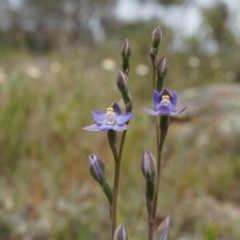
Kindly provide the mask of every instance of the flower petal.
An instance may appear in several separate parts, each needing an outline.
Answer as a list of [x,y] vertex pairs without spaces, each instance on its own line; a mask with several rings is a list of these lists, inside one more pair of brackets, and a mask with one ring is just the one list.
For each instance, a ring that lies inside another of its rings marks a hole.
[[115,110],[114,111],[117,115],[121,115],[121,110],[119,106],[115,101],[112,105],[111,103],[111,107]]
[[92,116],[96,123],[101,124],[103,124],[105,121],[106,117],[106,113],[102,111],[97,110],[93,110],[92,112]]
[[133,116],[134,114],[131,112],[127,113],[125,113],[118,116],[117,115],[116,123],[114,124],[118,125],[122,125],[129,121]]
[[171,115],[176,115],[182,112],[187,108],[185,107],[184,107],[180,109],[176,109],[171,111]]
[[156,109],[157,109],[157,105],[160,103],[161,99],[160,93],[158,91],[154,90],[153,93],[153,102]]
[[118,131],[123,131],[127,129],[128,129],[128,125],[124,124],[124,125],[119,126],[121,125],[115,125],[113,126],[113,130]]
[[157,110],[162,114],[160,115],[165,114],[170,115],[171,113],[170,106],[164,105],[162,104],[161,106],[160,104]]
[[161,98],[163,95],[167,95],[171,97],[172,97],[172,93],[166,88],[164,88],[160,93]]
[[101,126],[99,127],[101,131],[105,131],[104,132],[109,130],[112,129],[113,129],[113,125],[107,124],[101,124],[103,125],[99,125]]
[[172,92],[172,95],[170,97],[170,99],[172,106],[173,109],[176,105],[177,103],[177,97],[178,99],[177,92],[176,91]]
[[94,124],[83,128],[83,130],[94,131],[100,131],[99,125]]
[[158,116],[159,115],[159,111],[154,110],[152,109],[142,108],[142,110],[143,110],[151,115]]

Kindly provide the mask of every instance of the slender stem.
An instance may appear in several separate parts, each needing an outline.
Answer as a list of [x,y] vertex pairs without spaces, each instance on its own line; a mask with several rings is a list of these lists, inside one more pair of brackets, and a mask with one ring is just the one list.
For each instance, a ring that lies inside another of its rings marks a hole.
[[[157,72],[157,59],[153,65],[153,72],[152,85],[154,91],[156,88],[156,84]],[[159,118],[155,118],[156,132],[157,144],[157,148],[158,150],[160,143],[160,134],[159,127],[158,122],[159,124]],[[157,149],[158,152],[157,154],[159,154],[159,149],[158,151]]]
[[157,157],[157,181],[155,194],[153,204],[153,219],[155,220],[157,206],[158,198],[158,194],[160,186],[160,182],[161,170],[161,165],[162,151],[162,147],[158,146]]
[[[113,198],[112,203],[111,210],[112,230],[112,240],[113,240],[116,227],[117,209],[118,192],[120,176],[120,171],[122,154],[125,140],[126,136],[127,130],[125,130],[122,135],[119,149],[118,153],[114,154],[114,151],[113,153],[115,161],[114,183],[113,186]],[[122,68],[123,72],[128,76],[129,70],[130,70],[129,59],[123,59]],[[125,105],[130,101],[131,95],[130,97],[130,92],[128,92],[124,94],[122,92],[122,95]]]
[[112,207],[109,203],[109,214],[111,220],[112,218]]
[[156,69],[156,62],[153,66],[153,73],[152,86],[153,90],[156,89],[156,78],[157,74]]
[[[161,167],[162,161],[162,151],[165,139],[167,135],[168,127],[168,122],[164,129],[161,125],[161,132],[159,129],[159,143],[157,153],[157,182],[156,186],[154,199],[153,202],[153,220],[155,220],[157,206],[158,196],[160,185],[161,170],[162,166]],[[168,121],[169,121],[169,118],[164,119]],[[162,121],[160,122],[164,122],[166,121]]]
[[119,150],[118,157],[121,161],[123,149],[126,136],[127,132],[127,130],[123,131],[123,132],[121,140]]
[[154,221],[152,220],[151,219],[148,223],[148,240],[153,240],[153,235]]
[[[160,132],[158,124],[159,120],[158,122],[158,118],[155,118],[156,122],[156,131],[157,145],[157,149],[159,148],[160,144]],[[156,151],[158,152],[159,150]]]
[[146,202],[148,214],[148,240],[153,240],[154,226],[154,219],[152,214],[153,208],[153,203],[152,205],[153,197],[154,197],[153,192],[155,188],[155,181],[146,181]]
[[[157,184],[155,191],[155,195],[154,196],[152,208],[151,212],[151,216],[149,216],[148,227],[148,240],[153,240],[154,225],[154,221],[157,204],[156,203],[157,201],[156,196],[158,195],[156,190],[159,188],[159,183],[160,173],[159,175],[160,170],[158,168],[159,168],[159,164],[157,164]],[[152,77],[152,89],[155,90],[156,88],[156,84],[157,70],[156,65],[157,67],[157,59],[152,65],[153,74]],[[157,149],[159,148],[160,142],[159,125],[158,126],[159,119],[157,118],[155,118],[156,133],[157,141]],[[159,159],[159,155],[162,155],[160,154],[159,153],[159,149],[157,152],[158,156],[157,159]],[[159,160],[158,161],[159,163]]]
[[117,207],[118,192],[120,175],[120,170],[122,154],[125,140],[126,136],[127,130],[123,131],[123,132],[121,140],[118,154],[118,158],[116,159],[115,160],[115,170],[114,177],[113,194],[112,211],[111,210],[112,222],[112,238],[113,240],[115,230],[116,228]]
[[[153,65],[153,72],[152,83],[152,87],[154,91],[156,88],[157,68],[157,59]],[[156,131],[157,143],[157,148],[159,147],[160,141],[159,136],[160,136],[159,132],[159,128],[158,124],[159,120],[158,118],[155,118]]]
[[120,168],[121,160],[119,159],[118,158],[115,162],[115,170],[114,177],[113,194],[112,211],[111,210],[112,222],[112,238],[113,240],[115,229],[116,229],[116,225],[117,207],[118,190],[119,184]]

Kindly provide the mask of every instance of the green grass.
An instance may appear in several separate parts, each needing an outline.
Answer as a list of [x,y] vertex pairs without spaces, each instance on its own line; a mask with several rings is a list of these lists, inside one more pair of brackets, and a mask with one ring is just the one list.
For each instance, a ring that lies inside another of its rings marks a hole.
[[[7,80],[0,85],[0,164],[0,207],[0,239],[18,239],[22,237],[33,237],[33,234],[42,234],[45,239],[63,240],[74,239],[91,239],[102,240],[109,239],[110,230],[109,215],[107,202],[98,185],[93,181],[88,173],[88,153],[95,153],[105,160],[107,170],[106,174],[109,182],[113,181],[113,159],[104,133],[90,133],[81,129],[93,122],[90,111],[94,109],[104,110],[114,101],[120,101],[120,95],[115,85],[116,71],[108,72],[101,69],[99,63],[102,57],[116,57],[117,66],[121,66],[120,54],[117,58],[116,52],[99,53],[80,49],[63,53],[55,53],[39,57],[24,53],[14,54],[10,52],[1,57],[1,64],[7,76]],[[205,149],[193,148],[191,140],[182,140],[177,129],[170,126],[164,153],[164,159],[167,163],[163,171],[158,210],[159,220],[171,214],[172,222],[171,239],[177,239],[181,236],[185,236],[189,239],[236,239],[240,238],[239,220],[231,216],[230,212],[234,210],[239,201],[239,176],[240,169],[238,153],[232,152],[219,153],[219,149],[212,145]],[[151,106],[151,84],[150,75],[143,78],[136,75],[134,71],[138,58],[133,55],[132,69],[130,75],[130,86],[134,101],[135,116],[131,123],[127,136],[123,157],[121,176],[118,223],[125,222],[131,239],[144,239],[147,230],[144,190],[144,181],[140,169],[141,156],[144,150],[151,150],[155,155],[155,136],[152,118],[141,111],[141,106]],[[172,89],[186,87],[189,83],[182,80],[188,69],[180,71],[176,61],[170,55],[170,69],[166,85]],[[42,75],[35,80],[24,72],[29,65],[39,68]],[[52,72],[50,67],[52,62],[59,62],[61,67],[58,73]]]

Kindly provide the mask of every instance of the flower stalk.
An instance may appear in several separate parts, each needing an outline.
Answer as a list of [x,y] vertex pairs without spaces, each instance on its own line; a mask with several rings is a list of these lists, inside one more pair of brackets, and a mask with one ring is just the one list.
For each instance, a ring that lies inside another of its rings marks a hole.
[[[130,43],[127,38],[123,43],[121,51],[122,59],[122,71],[118,70],[116,78],[116,83],[118,88],[122,95],[123,100],[125,104],[126,110],[126,114],[130,114],[133,115],[132,110],[132,99],[131,94],[128,87],[128,76],[130,69],[129,59],[131,54],[131,50]],[[120,142],[119,150],[117,156],[113,157],[115,158],[114,180],[113,191],[112,215],[112,240],[114,237],[114,233],[116,228],[117,208],[118,193],[120,177],[120,173],[122,156],[125,140],[127,132],[127,129],[125,129],[122,134]],[[127,120],[126,125],[130,124]]]
[[150,209],[150,203],[148,206],[149,219],[148,228],[148,240],[152,240],[154,228],[153,227],[155,219],[159,192],[160,187],[161,171],[162,157],[162,153],[164,142],[166,138],[168,130],[170,116],[178,114],[186,109],[185,108],[175,109],[177,101],[177,92],[171,92],[167,89],[163,87],[164,79],[167,73],[168,69],[168,60],[164,55],[158,62],[158,55],[157,57],[160,42],[161,42],[162,35],[161,31],[159,27],[156,27],[152,33],[152,46],[150,50],[150,55],[152,62],[152,68],[153,70],[152,79],[153,97],[154,109],[143,108],[143,110],[152,115],[157,116],[155,120],[155,124],[157,145],[157,177],[156,182],[155,193],[153,199],[152,209]]
[[112,238],[113,240],[115,230],[116,228],[117,209],[118,192],[119,184],[120,175],[121,159],[117,158],[118,159],[115,159],[114,179],[113,190],[113,198],[111,210],[112,216],[112,220],[111,218],[112,224]]

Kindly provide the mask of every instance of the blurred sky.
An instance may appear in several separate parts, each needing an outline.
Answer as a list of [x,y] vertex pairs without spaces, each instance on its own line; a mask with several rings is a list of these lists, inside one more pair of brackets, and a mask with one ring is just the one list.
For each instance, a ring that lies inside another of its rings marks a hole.
[[[203,19],[201,13],[201,8],[208,8],[220,2],[225,3],[231,13],[229,19],[228,25],[232,32],[236,37],[237,41],[240,43],[240,0],[192,0],[186,1],[186,4],[178,5],[172,5],[167,7],[157,4],[150,0],[118,0],[118,2],[113,15],[119,20],[123,21],[132,22],[140,20],[148,20],[153,17],[157,17],[168,26],[173,29],[176,35],[174,35],[180,37],[184,36],[189,37],[197,33],[199,37],[199,34],[204,35],[208,31],[208,27],[203,25]],[[99,19],[92,19],[89,24],[94,33],[97,33],[95,38],[97,42],[104,42],[104,33],[99,22]],[[11,4],[12,8],[20,8],[22,0],[8,0]],[[1,26],[8,25],[5,19],[1,19]]]
[[228,7],[231,12],[231,18],[229,22],[230,27],[234,33],[240,32],[240,4],[239,0],[192,0],[188,2],[184,5],[170,6],[167,9],[150,1],[144,1],[140,4],[138,0],[119,0],[116,10],[116,15],[119,20],[126,21],[136,21],[140,19],[148,20],[155,16],[160,18],[165,23],[169,26],[176,30],[180,30],[183,35],[187,36],[191,36],[197,31],[199,31],[199,27],[202,22],[202,18],[200,10],[202,8],[208,8],[220,2],[225,3]]

